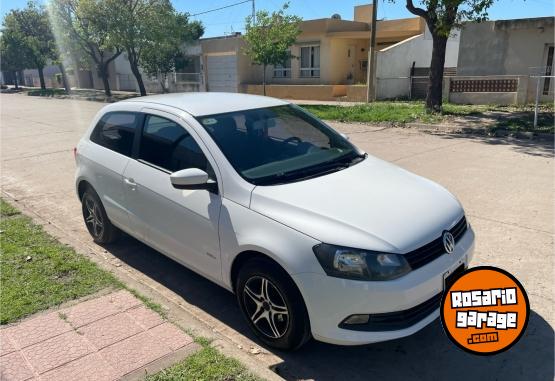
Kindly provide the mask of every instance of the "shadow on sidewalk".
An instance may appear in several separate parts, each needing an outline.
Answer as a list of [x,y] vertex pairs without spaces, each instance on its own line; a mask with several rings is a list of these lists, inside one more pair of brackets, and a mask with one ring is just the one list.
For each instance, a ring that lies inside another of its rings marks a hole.
[[516,152],[534,156],[550,158],[554,156],[555,152],[554,136],[543,139],[530,139],[516,138],[507,136],[503,137],[499,137],[476,134],[455,133],[427,132],[430,134],[438,137],[444,139],[458,140],[465,139],[471,141],[492,145],[508,145]]
[[[359,347],[342,347],[312,341],[296,352],[290,353],[279,351],[275,353],[285,361],[276,368],[279,374],[287,380],[305,379],[326,380],[397,380],[413,379],[428,380],[457,379],[490,380],[554,380],[554,330],[540,315],[532,311],[527,331],[520,341],[507,352],[487,357],[471,355],[459,349],[446,338],[438,319],[415,335],[402,339]],[[243,319],[237,306],[234,295],[125,234],[118,243],[107,247],[110,252],[124,262],[175,292],[189,303],[195,305],[247,337],[256,340]]]

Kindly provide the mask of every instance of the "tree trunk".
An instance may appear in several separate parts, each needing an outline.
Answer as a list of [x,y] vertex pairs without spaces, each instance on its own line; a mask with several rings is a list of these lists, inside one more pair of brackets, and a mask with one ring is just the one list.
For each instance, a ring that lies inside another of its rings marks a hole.
[[44,90],[46,89],[45,80],[44,78],[43,67],[39,66],[37,67],[39,76],[40,84],[41,89]]
[[70,88],[64,65],[62,64],[64,63],[61,63],[58,65],[61,72],[62,80],[63,85],[65,89],[68,94],[70,93]]
[[142,76],[138,67],[138,63],[134,60],[130,59],[130,64],[132,72],[136,79],[139,87],[139,91],[141,96],[146,96],[146,91],[142,77]]
[[433,34],[433,46],[430,70],[429,82],[426,100],[426,109],[430,112],[441,112],[442,108],[442,101],[443,79],[445,59],[447,40],[448,40],[448,36]]
[[160,74],[160,78],[159,82],[161,86],[163,94],[164,93],[169,93],[169,91],[165,84],[167,79],[167,74],[161,75],[163,74]]
[[16,85],[13,87],[17,90],[19,89],[18,78],[18,73],[16,70],[14,73],[14,84]]
[[97,66],[99,66],[98,73],[101,78],[103,82],[105,94],[107,97],[111,97],[112,95],[108,78],[108,71],[107,64],[105,63],[101,63]]
[[263,67],[263,95],[266,96],[266,64],[264,64]]

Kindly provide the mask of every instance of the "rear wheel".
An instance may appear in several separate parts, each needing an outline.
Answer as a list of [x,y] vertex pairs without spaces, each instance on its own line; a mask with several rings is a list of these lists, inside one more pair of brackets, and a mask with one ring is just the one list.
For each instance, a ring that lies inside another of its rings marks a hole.
[[82,210],[83,216],[86,226],[94,241],[100,244],[105,244],[113,242],[119,237],[119,230],[114,226],[112,224],[108,218],[100,199],[94,190],[88,188],[83,195],[82,200]]
[[267,345],[276,348],[290,350],[300,348],[310,337],[310,328],[307,311],[300,293],[293,281],[283,269],[270,261],[259,259],[248,261],[241,269],[237,278],[236,293],[241,310],[249,325],[259,338]]

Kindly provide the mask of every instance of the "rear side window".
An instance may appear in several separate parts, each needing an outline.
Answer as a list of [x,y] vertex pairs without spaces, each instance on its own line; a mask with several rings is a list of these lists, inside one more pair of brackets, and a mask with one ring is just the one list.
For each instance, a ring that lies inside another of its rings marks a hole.
[[127,112],[113,112],[103,116],[95,128],[90,138],[93,142],[124,155],[131,156],[135,132],[139,126],[140,118],[140,114]]
[[213,173],[209,164],[201,149],[190,134],[180,125],[170,120],[158,116],[148,115],[146,120],[141,139],[139,157],[141,159],[171,172],[175,172],[183,169],[192,168],[198,168],[204,170],[212,177]]

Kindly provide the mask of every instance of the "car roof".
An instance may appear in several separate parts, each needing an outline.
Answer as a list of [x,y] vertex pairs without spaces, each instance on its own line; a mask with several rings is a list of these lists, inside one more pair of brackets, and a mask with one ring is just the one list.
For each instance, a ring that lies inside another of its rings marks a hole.
[[200,116],[218,114],[243,110],[277,106],[290,104],[287,102],[274,98],[255,95],[233,93],[211,92],[195,92],[191,93],[178,93],[164,94],[133,98],[122,102],[135,102],[150,103],[174,107],[183,110],[196,117]]

